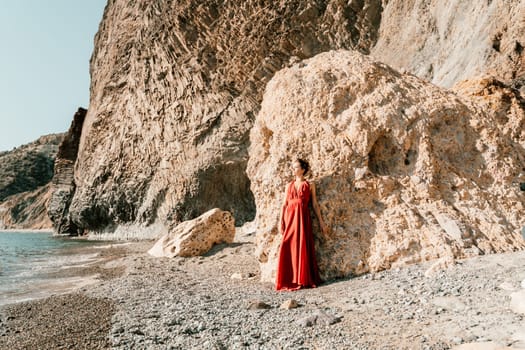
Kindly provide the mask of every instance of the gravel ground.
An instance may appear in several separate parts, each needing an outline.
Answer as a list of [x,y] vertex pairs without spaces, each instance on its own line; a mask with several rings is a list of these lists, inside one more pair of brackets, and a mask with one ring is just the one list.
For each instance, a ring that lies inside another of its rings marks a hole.
[[[520,283],[525,277],[525,252],[490,255],[459,261],[453,266],[430,277],[423,275],[433,262],[353,278],[331,281],[317,288],[288,292],[275,292],[272,284],[259,283],[258,265],[253,255],[254,245],[249,240],[226,245],[217,246],[205,256],[190,258],[157,259],[147,256],[146,251],[154,242],[143,242],[126,246],[126,252],[98,266],[98,272],[107,272],[98,284],[85,287],[75,293],[32,302],[12,305],[0,310],[0,348],[47,348],[50,337],[56,341],[54,348],[177,349],[449,349],[461,343],[494,341],[514,348],[525,347],[525,323],[522,316],[511,311],[509,307],[511,292],[521,289]],[[297,300],[298,307],[289,309],[279,307],[291,299]]]

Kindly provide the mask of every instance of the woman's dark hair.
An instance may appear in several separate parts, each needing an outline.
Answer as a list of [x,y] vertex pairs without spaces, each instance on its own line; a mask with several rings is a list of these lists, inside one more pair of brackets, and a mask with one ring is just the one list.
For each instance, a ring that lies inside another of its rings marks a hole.
[[310,167],[309,163],[306,160],[299,158],[296,160],[298,161],[301,167],[304,171],[303,175],[306,175],[308,172],[310,168]]

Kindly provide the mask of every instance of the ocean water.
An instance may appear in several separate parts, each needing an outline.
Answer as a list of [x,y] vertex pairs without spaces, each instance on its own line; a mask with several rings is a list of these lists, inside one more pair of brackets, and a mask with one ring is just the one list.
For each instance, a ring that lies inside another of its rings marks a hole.
[[46,296],[56,292],[66,291],[83,284],[87,283],[89,278],[81,276],[68,275],[63,273],[65,269],[87,266],[97,261],[98,253],[94,250],[88,248],[105,246],[109,242],[82,240],[53,237],[51,232],[20,232],[0,232],[0,305],[29,300]]

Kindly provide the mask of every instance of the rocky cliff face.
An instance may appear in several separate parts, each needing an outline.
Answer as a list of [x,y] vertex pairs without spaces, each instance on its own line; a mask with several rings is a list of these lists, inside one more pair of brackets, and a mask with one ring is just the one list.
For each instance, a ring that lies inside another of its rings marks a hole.
[[414,0],[408,1],[398,0],[396,1],[383,1],[382,19],[378,35],[378,40],[371,53],[374,58],[395,68],[405,70],[440,86],[451,87],[458,81],[472,78],[481,74],[489,73],[505,80],[513,79],[525,76],[525,53],[523,49],[525,45],[525,2],[497,0],[493,1],[441,0]]
[[84,124],[74,169],[75,193],[57,219],[66,218],[79,230],[114,233],[113,238],[158,236],[182,221],[194,218],[214,207],[232,212],[238,225],[255,218],[256,204],[245,169],[248,159],[249,132],[259,111],[266,83],[283,67],[332,49],[354,49],[447,88],[457,81],[490,70],[499,79],[515,78],[519,90],[523,66],[523,4],[501,0],[478,3],[463,1],[394,1],[364,0],[344,2],[336,0],[248,1],[187,0],[176,2],[139,0],[135,1],[109,0],[97,35],[90,67],[92,76],[90,106]]
[[78,235],[84,231],[72,222],[68,210],[76,188],[74,181],[74,166],[77,156],[81,133],[87,110],[83,108],[79,108],[75,114],[69,130],[66,134],[58,150],[54,165],[54,175],[52,183],[52,192],[50,202],[48,208],[48,217],[52,220],[55,233],[62,235]]
[[0,154],[0,229],[31,229],[52,228],[51,222],[46,214],[46,210],[50,195],[50,188],[49,183],[53,177],[53,165],[59,145],[65,134],[52,134],[44,136],[33,142]]
[[214,207],[231,211],[237,224],[254,219],[255,203],[245,171],[247,156],[248,133],[259,108],[263,90],[268,80],[293,57],[301,59],[332,48],[358,48],[365,53],[375,43],[381,8],[380,1],[343,3],[339,1],[185,1],[180,2],[139,0],[132,2],[117,0],[108,2],[96,39],[91,64],[92,77],[90,107],[85,120],[75,172],[76,191],[69,208],[70,216],[76,226],[94,231],[129,231],[136,227],[150,226],[150,230],[139,229],[146,235],[155,235],[181,221],[191,219]]
[[43,229],[50,230],[53,228],[51,220],[47,214],[47,210],[51,194],[51,182],[34,190],[15,194],[9,197],[0,204],[0,229],[14,229],[18,230],[29,229]]
[[268,83],[260,112],[251,133],[248,172],[257,207],[257,245],[263,280],[273,281],[280,238],[276,229],[285,186],[292,180],[290,166],[296,156],[309,158],[314,173],[310,180],[317,183],[319,201],[325,222],[332,230],[332,237],[318,244],[319,264],[325,278],[345,276],[439,258],[453,259],[488,253],[509,251],[525,248],[525,242],[519,233],[524,220],[519,216],[525,207],[525,196],[519,191],[519,182],[525,180],[525,133],[522,127],[525,120],[525,102],[516,91],[493,79],[460,84],[457,88],[462,97],[408,74],[401,74],[356,52],[344,51],[331,51],[282,70]]

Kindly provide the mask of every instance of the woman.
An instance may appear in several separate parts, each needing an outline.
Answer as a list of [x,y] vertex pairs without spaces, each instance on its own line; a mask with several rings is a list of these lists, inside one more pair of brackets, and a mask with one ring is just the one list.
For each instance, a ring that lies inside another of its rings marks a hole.
[[314,210],[318,218],[323,235],[327,236],[327,228],[322,218],[316,196],[315,186],[304,179],[309,169],[309,163],[302,159],[297,159],[292,165],[295,179],[287,185],[280,215],[279,230],[282,236],[282,240],[280,248],[276,279],[276,290],[296,290],[301,288],[318,286],[322,281],[319,275],[315,252],[310,213],[308,205],[311,197]]

